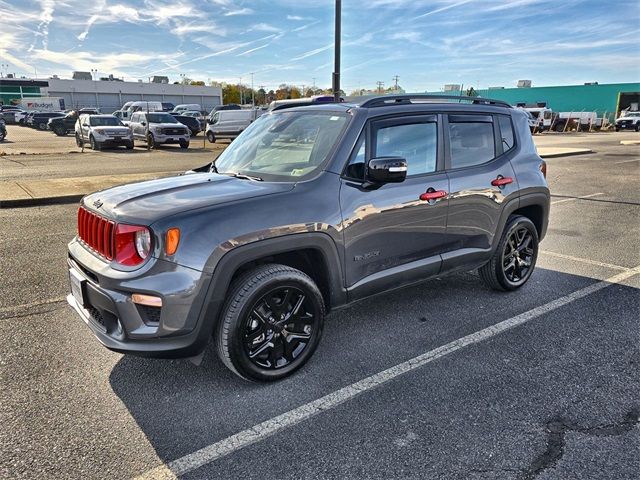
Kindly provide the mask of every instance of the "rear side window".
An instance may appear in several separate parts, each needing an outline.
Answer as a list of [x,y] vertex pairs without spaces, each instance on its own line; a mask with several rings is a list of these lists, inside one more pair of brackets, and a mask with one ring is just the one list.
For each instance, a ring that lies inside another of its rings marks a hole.
[[407,176],[416,175],[435,172],[436,168],[437,142],[437,127],[435,122],[422,123],[391,125],[380,128],[376,131],[375,146],[375,157],[387,157],[394,156],[406,159],[408,168]]
[[474,121],[473,116],[461,116],[457,115],[449,117],[449,132],[451,164],[451,168],[460,168],[482,164],[491,160],[496,157],[493,124],[491,121]]
[[506,152],[513,148],[515,144],[513,127],[511,122],[510,117],[503,115],[498,115],[498,121],[499,125],[503,151]]

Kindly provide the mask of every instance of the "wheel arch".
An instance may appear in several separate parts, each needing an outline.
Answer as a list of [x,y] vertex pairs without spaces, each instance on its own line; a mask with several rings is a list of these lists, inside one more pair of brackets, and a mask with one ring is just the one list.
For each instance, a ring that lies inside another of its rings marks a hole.
[[492,250],[493,251],[497,248],[503,231],[511,215],[522,215],[530,219],[535,225],[540,242],[544,237],[547,229],[550,206],[550,199],[548,190],[525,194],[511,201],[504,207],[500,217],[499,234],[495,235]]
[[318,286],[322,294],[327,312],[333,307],[344,305],[347,301],[346,290],[344,286],[341,262],[338,250],[332,238],[324,233],[315,232],[295,234],[254,242],[234,248],[222,256],[215,266],[200,319],[212,329],[217,322],[229,289],[233,281],[248,270],[262,264],[277,263],[295,268],[310,276]]

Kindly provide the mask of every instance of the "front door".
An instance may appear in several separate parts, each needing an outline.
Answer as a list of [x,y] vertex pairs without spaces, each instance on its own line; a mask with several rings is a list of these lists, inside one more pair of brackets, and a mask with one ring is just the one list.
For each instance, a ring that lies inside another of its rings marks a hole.
[[[398,284],[406,283],[438,273],[441,265],[440,252],[446,236],[448,177],[443,171],[443,150],[437,115],[407,115],[369,122],[359,140],[343,176],[340,197],[343,219],[346,283],[352,300],[372,294]],[[363,184],[367,159],[387,156],[403,157],[408,163],[407,178],[402,182],[375,186]]]

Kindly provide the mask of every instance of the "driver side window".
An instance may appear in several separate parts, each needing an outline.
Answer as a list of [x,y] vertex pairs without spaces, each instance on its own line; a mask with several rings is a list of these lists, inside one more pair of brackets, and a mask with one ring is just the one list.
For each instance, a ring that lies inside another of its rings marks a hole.
[[365,152],[366,150],[365,133],[363,132],[358,141],[346,169],[346,177],[359,180],[364,180],[365,168],[365,161],[366,157]]

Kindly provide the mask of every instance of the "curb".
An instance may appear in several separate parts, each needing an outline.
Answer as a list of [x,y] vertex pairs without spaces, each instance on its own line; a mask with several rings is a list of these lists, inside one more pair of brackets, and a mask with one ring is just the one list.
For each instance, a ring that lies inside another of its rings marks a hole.
[[53,197],[30,198],[7,200],[0,200],[0,209],[9,208],[31,207],[36,206],[41,206],[61,204],[67,204],[79,202],[86,194],[74,194],[72,195],[68,195]]
[[566,152],[550,153],[544,154],[540,154],[540,158],[555,158],[573,156],[595,153],[593,150],[587,149],[578,150]]

